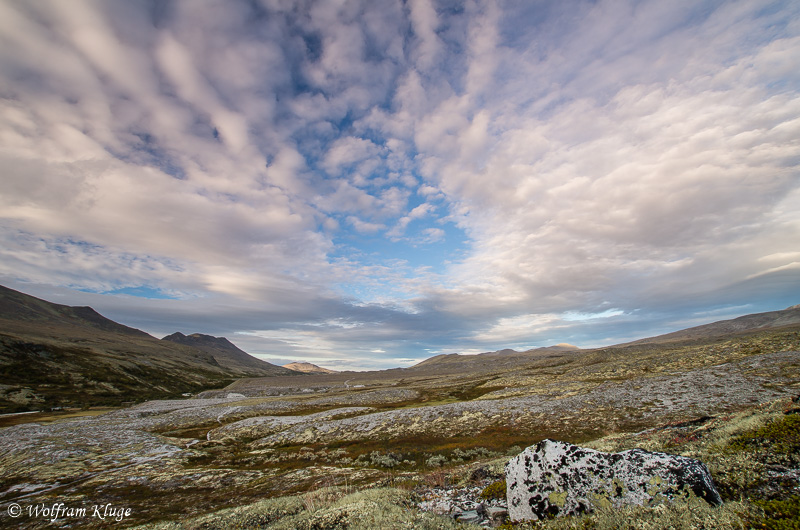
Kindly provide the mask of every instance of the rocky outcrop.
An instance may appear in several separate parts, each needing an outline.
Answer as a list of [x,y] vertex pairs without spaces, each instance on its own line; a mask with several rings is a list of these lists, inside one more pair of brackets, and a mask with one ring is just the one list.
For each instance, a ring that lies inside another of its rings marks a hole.
[[669,501],[680,495],[693,494],[714,505],[722,504],[722,500],[705,465],[691,458],[636,449],[615,453],[605,453],[558,441],[546,440],[528,448],[506,464],[507,497],[510,520],[538,520],[551,516],[575,515],[603,507],[617,508],[628,505],[651,505]]

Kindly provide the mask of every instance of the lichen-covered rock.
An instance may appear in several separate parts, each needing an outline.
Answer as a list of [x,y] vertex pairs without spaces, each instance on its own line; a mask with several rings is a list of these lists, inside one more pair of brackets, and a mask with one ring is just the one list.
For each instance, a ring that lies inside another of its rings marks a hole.
[[705,465],[691,458],[636,449],[615,453],[605,453],[558,441],[545,440],[526,449],[506,465],[507,494],[509,514],[511,520],[537,520],[552,516],[573,515],[591,511],[600,507],[620,507],[628,505],[650,505],[671,500],[676,496],[691,493],[714,505],[722,504],[722,500]]

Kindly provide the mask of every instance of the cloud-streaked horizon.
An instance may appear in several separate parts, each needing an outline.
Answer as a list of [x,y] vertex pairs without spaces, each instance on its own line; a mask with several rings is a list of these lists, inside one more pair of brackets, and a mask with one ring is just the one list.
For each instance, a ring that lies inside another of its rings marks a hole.
[[336,369],[404,366],[440,352],[475,352],[567,342],[590,348],[743,314],[800,304],[800,6],[791,1],[465,1],[200,1],[159,2],[91,1],[0,2],[0,283],[55,302],[91,305],[111,318],[161,336],[177,331],[221,335],[266,360],[305,360]]

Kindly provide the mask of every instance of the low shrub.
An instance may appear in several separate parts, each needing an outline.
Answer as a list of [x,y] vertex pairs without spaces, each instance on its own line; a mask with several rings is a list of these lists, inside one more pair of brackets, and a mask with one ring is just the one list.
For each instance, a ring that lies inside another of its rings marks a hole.
[[447,463],[447,458],[442,455],[434,455],[429,458],[425,461],[425,465],[429,467],[441,467]]
[[728,449],[734,451],[757,449],[767,449],[776,453],[787,454],[800,452],[800,414],[790,414],[778,419],[774,420],[759,428],[742,434],[733,438],[728,445]]
[[495,499],[499,499],[501,500],[506,498],[507,485],[506,480],[501,480],[493,483],[487,486],[481,493],[481,498],[486,500]]
[[752,528],[766,528],[778,530],[800,530],[800,496],[796,495],[784,500],[757,500],[753,503],[764,511],[763,517],[748,518],[748,522]]

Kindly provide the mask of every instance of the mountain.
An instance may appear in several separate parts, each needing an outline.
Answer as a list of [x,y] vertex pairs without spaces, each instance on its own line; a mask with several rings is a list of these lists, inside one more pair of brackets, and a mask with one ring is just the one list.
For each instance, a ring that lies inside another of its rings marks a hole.
[[464,355],[455,353],[438,355],[427,359],[407,369],[408,370],[434,370],[438,372],[448,372],[462,371],[483,372],[490,371],[501,366],[509,366],[539,359],[545,357],[567,355],[582,351],[579,347],[562,343],[557,345],[532,349],[521,352],[511,349],[507,349],[491,352],[486,352],[475,355]]
[[748,333],[756,331],[782,328],[800,323],[800,305],[796,305],[783,310],[745,315],[734,319],[719,321],[682,330],[658,336],[634,341],[620,346],[634,345],[657,344],[704,339]]
[[122,325],[104,317],[90,307],[76,307],[57,304],[48,302],[5,287],[0,285],[0,318],[4,323],[3,329],[30,329],[41,328],[40,332],[45,333],[49,329],[55,329],[61,326],[73,327],[76,334],[77,329],[103,331],[139,337],[150,337],[146,333],[140,330]]
[[550,352],[563,352],[580,350],[579,347],[566,343],[559,343],[559,344],[551,346],[535,348],[521,352],[518,352],[512,349],[505,349],[493,352],[489,352],[478,354],[482,356],[509,356],[513,355],[522,356],[527,356]]
[[[783,328],[788,328],[800,324],[800,304],[782,310],[746,315],[737,318],[710,323],[666,334],[607,347],[599,350],[619,349],[642,346],[654,346],[712,340],[721,337],[730,337]],[[407,369],[413,371],[432,371],[439,375],[460,372],[486,373],[497,367],[509,367],[549,357],[566,357],[580,353],[587,354],[595,350],[583,350],[566,342],[552,346],[537,348],[521,352],[508,349],[474,355],[463,355],[455,353],[435,355]]]
[[112,321],[89,307],[74,307],[52,303],[0,286],[0,412],[7,412],[65,406],[116,405],[126,402],[148,399],[178,397],[183,393],[221,387],[240,377],[273,375],[283,369],[255,359],[253,364],[240,360],[233,353],[215,358],[217,351],[210,351],[174,342],[160,340],[142,331]]
[[560,343],[555,345],[547,347],[537,348],[538,351],[572,351],[582,349],[574,345],[567,343]]
[[293,362],[282,366],[285,368],[295,371],[305,373],[337,373],[336,371],[325,368],[320,367],[311,363],[305,362]]
[[254,357],[235,346],[226,338],[195,333],[188,336],[178,332],[163,338],[162,340],[185,345],[210,354],[221,367],[234,371],[254,375],[266,376],[279,375],[295,375],[292,369],[280,367]]

